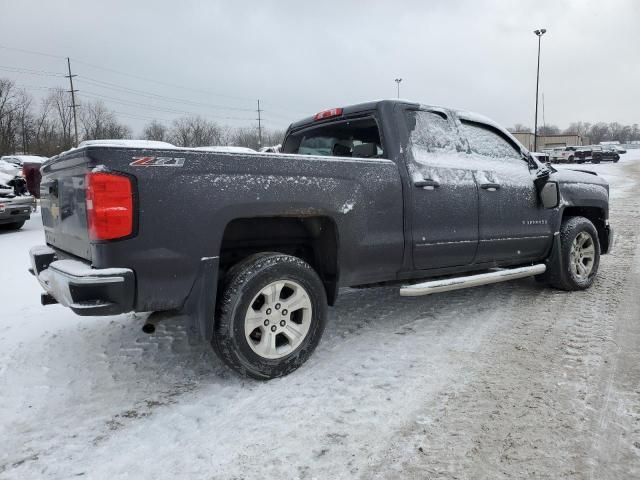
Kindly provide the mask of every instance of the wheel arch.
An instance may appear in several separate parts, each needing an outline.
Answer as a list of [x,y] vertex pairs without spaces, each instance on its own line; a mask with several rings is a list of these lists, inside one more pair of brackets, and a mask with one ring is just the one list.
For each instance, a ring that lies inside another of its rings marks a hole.
[[595,227],[598,234],[598,238],[602,252],[607,252],[609,248],[609,237],[607,233],[608,217],[605,209],[600,207],[592,206],[566,206],[562,213],[561,221],[569,217],[581,216],[586,218],[592,222]]
[[339,243],[339,232],[335,220],[328,216],[315,215],[311,216],[275,216],[235,218],[227,223],[223,232],[220,245],[220,273],[218,282],[222,280],[226,271],[232,266],[250,255],[263,252],[278,252],[302,258],[314,268],[324,285],[329,305],[334,305],[337,296],[339,273],[338,255]]

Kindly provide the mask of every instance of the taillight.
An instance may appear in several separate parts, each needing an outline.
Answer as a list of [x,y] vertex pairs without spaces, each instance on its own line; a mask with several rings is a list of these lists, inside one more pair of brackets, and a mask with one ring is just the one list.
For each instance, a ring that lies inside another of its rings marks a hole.
[[109,240],[129,236],[133,231],[133,196],[131,180],[125,176],[110,173],[98,172],[91,172],[86,175],[86,205],[89,236],[92,240]]
[[314,117],[314,121],[316,121],[342,115],[344,109],[340,108],[334,108],[332,109],[327,110],[317,113]]

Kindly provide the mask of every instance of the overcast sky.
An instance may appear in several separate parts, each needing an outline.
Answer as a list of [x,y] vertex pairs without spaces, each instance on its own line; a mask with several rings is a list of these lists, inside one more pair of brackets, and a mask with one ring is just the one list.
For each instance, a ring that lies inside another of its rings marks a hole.
[[[0,77],[9,77],[38,97],[47,92],[42,87],[66,86],[66,78],[42,73],[63,74],[70,55],[81,102],[100,98],[138,133],[151,116],[168,122],[182,112],[197,113],[213,120],[234,125],[253,123],[256,98],[262,101],[266,126],[281,129],[292,121],[322,109],[396,95],[395,77],[402,77],[401,98],[470,110],[485,114],[507,127],[517,123],[533,126],[537,40],[532,31],[540,26],[549,30],[542,40],[541,91],[544,95],[546,123],[565,127],[574,120],[640,123],[640,0],[572,1],[328,1],[191,1],[187,0],[121,1],[62,1],[0,0],[0,46],[0,65]],[[18,51],[14,48],[54,55],[46,56]]]

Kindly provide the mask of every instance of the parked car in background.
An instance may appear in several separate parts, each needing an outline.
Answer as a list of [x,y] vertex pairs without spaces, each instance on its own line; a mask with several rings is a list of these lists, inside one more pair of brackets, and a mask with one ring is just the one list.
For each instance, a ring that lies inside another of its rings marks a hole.
[[279,153],[281,149],[282,145],[280,144],[273,146],[262,147],[260,150],[261,153]]
[[550,163],[550,154],[545,152],[532,152],[532,154],[536,159],[542,163]]
[[36,201],[34,197],[28,193],[26,182],[18,166],[0,159],[0,230],[19,230],[30,217],[31,211],[36,207]]
[[602,145],[603,150],[612,151],[618,154],[623,154],[627,153],[626,149],[619,145]]
[[616,151],[607,149],[603,147],[599,146],[594,146],[592,150],[591,162],[595,164],[599,163],[602,161],[606,161],[619,162],[620,156]]
[[40,168],[43,162],[47,161],[47,157],[32,155],[9,155],[0,157],[0,161],[10,165],[19,170],[19,173],[15,173],[15,175],[20,175],[25,178],[28,192],[36,198],[40,198],[40,183],[41,179]]
[[591,146],[582,146],[577,149],[574,154],[576,163],[583,163],[591,159],[593,147]]
[[575,158],[575,152],[578,147],[574,146],[567,146],[565,147],[558,147],[553,149],[550,156],[550,161],[553,163],[572,163]]

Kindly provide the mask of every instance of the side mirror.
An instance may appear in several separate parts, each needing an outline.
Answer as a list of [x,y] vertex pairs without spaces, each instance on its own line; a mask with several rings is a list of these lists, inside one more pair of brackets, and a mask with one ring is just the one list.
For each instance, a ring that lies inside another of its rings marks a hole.
[[545,209],[552,209],[557,207],[559,203],[559,191],[557,182],[546,182],[539,191],[540,193],[540,198],[543,205]]

